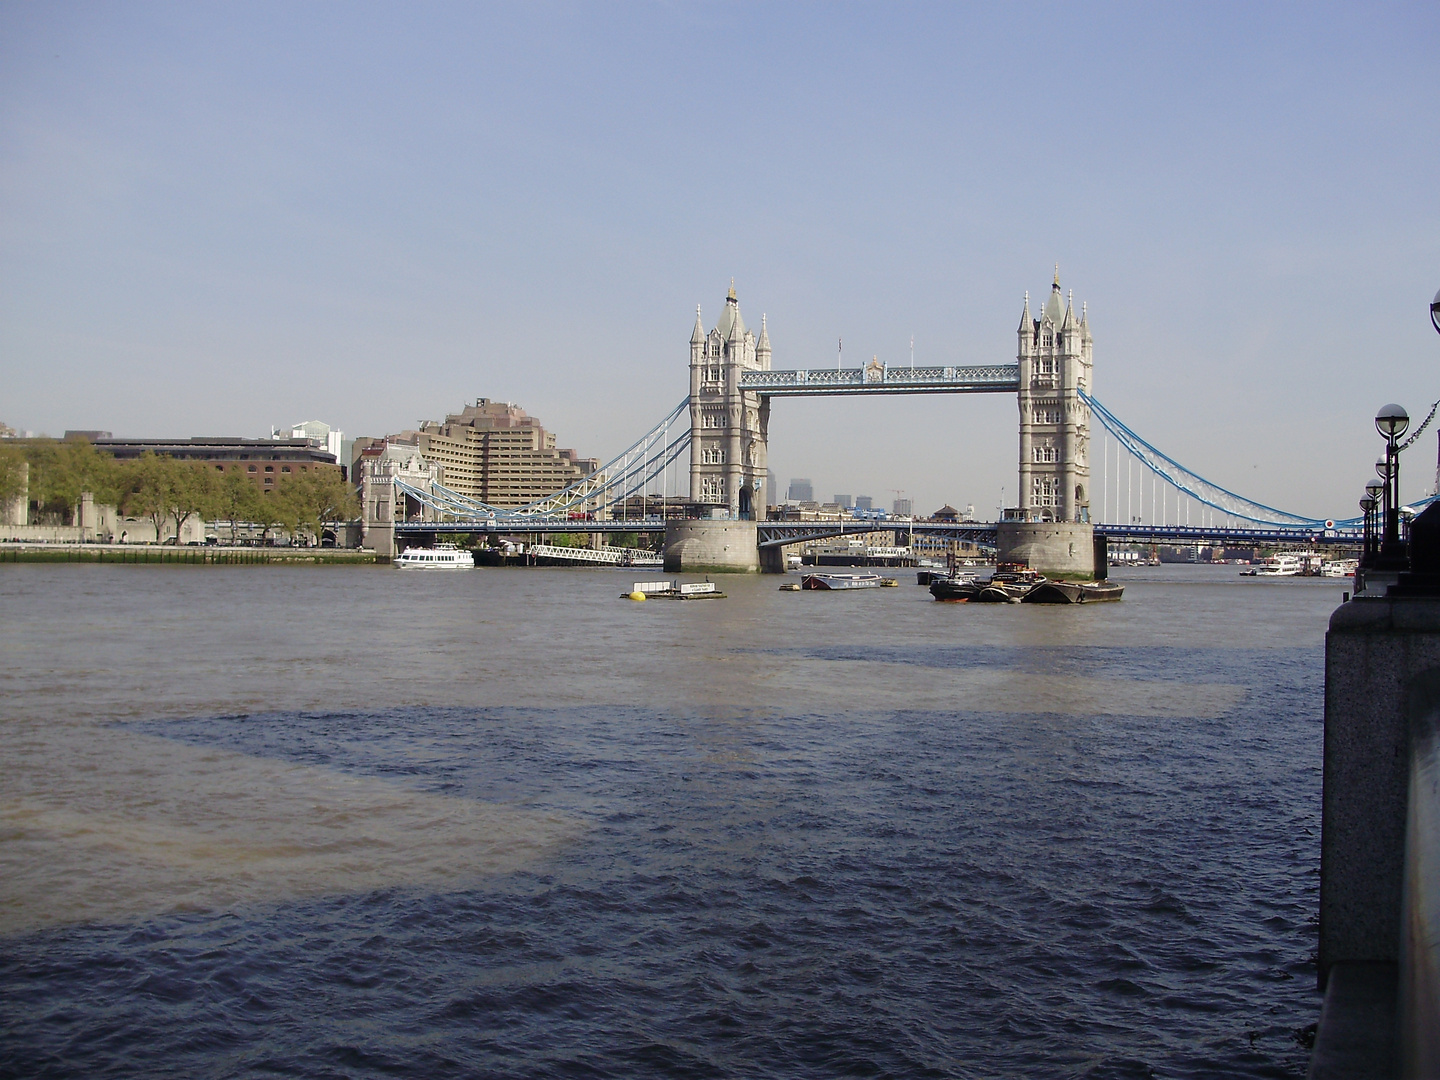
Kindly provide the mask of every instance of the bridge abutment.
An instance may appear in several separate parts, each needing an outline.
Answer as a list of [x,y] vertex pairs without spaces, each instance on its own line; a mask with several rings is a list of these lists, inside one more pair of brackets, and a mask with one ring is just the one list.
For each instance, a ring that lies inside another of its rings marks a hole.
[[753,573],[761,570],[761,557],[758,546],[757,524],[753,521],[726,519],[686,519],[667,522],[665,535],[664,570],[668,573],[688,572],[721,573]]
[[998,561],[1021,563],[1046,576],[1076,579],[1093,579],[1096,574],[1094,532],[1092,524],[1071,522],[1012,522],[1000,522],[997,527]]

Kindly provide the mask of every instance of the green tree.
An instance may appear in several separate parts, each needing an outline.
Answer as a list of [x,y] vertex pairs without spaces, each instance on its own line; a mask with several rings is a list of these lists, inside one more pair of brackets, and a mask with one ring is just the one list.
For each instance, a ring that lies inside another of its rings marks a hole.
[[283,485],[279,493],[286,512],[286,524],[296,533],[302,527],[310,529],[317,540],[321,537],[325,522],[351,521],[359,514],[358,502],[351,487],[338,475],[325,469],[291,476]]
[[121,508],[126,515],[147,517],[155,527],[157,540],[163,538],[163,529],[169,513],[169,489],[172,479],[174,462],[169,458],[159,456],[147,450],[139,457],[127,463],[122,471],[122,489]]
[[199,463],[182,462],[147,451],[124,470],[124,496],[122,503],[125,512],[147,517],[155,526],[157,539],[164,541],[167,528],[173,523],[173,542],[178,543],[185,522],[213,505],[218,487],[216,474],[207,466]]
[[82,493],[90,492],[98,503],[115,503],[120,493],[119,488],[120,468],[112,456],[97,450],[88,440],[60,442],[55,448],[48,482],[50,499],[72,507],[79,503]]
[[225,472],[218,482],[207,514],[213,519],[227,520],[230,524],[230,536],[232,544],[238,541],[238,522],[255,520],[258,512],[261,495],[254,482],[241,471],[233,469]]
[[174,466],[173,480],[167,510],[169,519],[174,522],[175,544],[179,543],[184,523],[191,517],[202,517],[207,509],[213,507],[219,485],[219,474],[203,463],[171,462]]
[[0,505],[7,505],[13,500],[22,495],[27,494],[25,476],[26,457],[19,448],[11,446],[0,446]]

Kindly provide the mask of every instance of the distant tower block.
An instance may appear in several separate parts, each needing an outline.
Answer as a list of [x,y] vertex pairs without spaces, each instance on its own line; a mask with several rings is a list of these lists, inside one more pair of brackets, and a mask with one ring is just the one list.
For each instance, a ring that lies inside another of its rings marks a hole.
[[691,445],[690,502],[726,510],[732,519],[761,520],[765,515],[769,400],[752,391],[741,391],[739,384],[742,371],[771,369],[771,349],[764,318],[758,341],[744,323],[732,282],[720,319],[708,335],[703,330],[699,307],[691,340],[690,387]]

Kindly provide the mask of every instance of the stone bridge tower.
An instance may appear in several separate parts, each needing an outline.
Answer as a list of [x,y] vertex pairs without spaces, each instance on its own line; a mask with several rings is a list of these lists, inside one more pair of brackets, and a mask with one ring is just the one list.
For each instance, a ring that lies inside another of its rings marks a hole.
[[1077,320],[1071,299],[1062,298],[1057,269],[1052,289],[1039,318],[1032,318],[1027,292],[1018,333],[1020,447],[1018,508],[1021,522],[1090,522],[1089,411],[1078,391],[1092,391],[1092,341],[1084,309]]
[[691,457],[690,470],[690,501],[728,510],[730,518],[763,520],[766,502],[767,446],[769,399],[739,388],[742,371],[771,369],[771,348],[763,316],[759,340],[744,324],[732,282],[721,317],[708,335],[704,332],[699,307],[691,340],[690,379]]

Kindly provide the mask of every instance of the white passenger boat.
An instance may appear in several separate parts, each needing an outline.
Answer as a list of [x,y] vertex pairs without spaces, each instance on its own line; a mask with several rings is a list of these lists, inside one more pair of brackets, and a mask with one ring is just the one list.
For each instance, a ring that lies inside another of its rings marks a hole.
[[1353,576],[1358,568],[1358,559],[1342,559],[1340,560],[1329,560],[1324,562],[1321,567],[1320,575],[1324,577],[1348,577]]
[[464,551],[451,544],[440,544],[432,548],[408,548],[393,561],[397,569],[416,570],[456,570],[473,569],[475,565],[473,554],[468,551]]
[[898,582],[894,579],[884,578],[880,575],[871,573],[857,574],[813,573],[804,576],[800,584],[801,590],[843,591],[847,590],[896,586]]
[[1305,568],[1301,555],[1294,553],[1280,552],[1263,558],[1256,563],[1250,576],[1300,576]]

